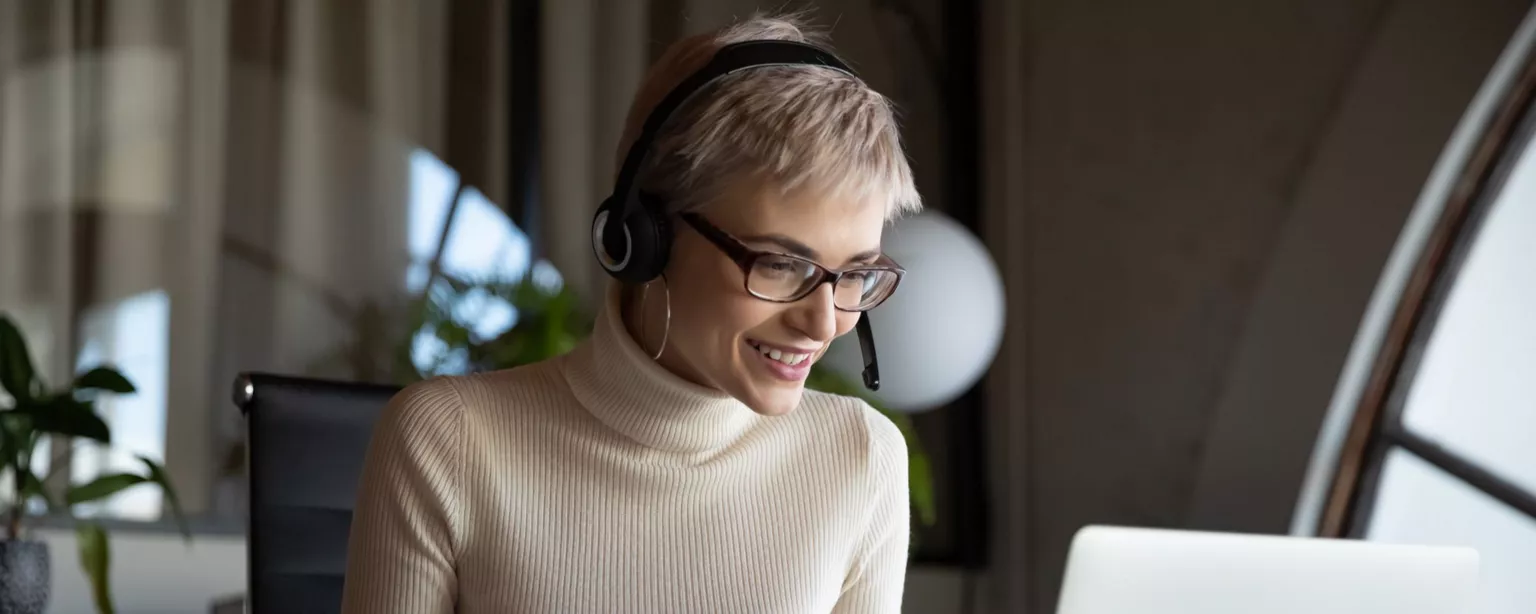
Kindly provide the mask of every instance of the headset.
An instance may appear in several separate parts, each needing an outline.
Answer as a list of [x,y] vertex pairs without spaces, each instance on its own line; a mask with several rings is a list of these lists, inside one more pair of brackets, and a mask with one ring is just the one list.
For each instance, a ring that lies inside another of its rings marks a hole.
[[[742,70],[771,66],[818,66],[836,70],[857,78],[857,74],[832,53],[812,45],[792,41],[760,40],[729,44],[718,50],[709,63],[675,87],[650,113],[624,159],[612,194],[602,202],[593,218],[592,237],[594,253],[602,267],[613,277],[626,283],[643,284],[661,275],[669,258],[673,238],[671,222],[659,197],[641,192],[637,178],[656,137],[673,113],[715,80]],[[856,328],[864,361],[863,382],[869,390],[879,390],[879,375],[871,325],[867,311],[863,312]]]

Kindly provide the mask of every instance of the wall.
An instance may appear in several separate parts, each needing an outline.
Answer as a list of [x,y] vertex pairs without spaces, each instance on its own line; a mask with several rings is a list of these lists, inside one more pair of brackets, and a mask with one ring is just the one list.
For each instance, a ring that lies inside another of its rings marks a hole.
[[991,611],[1051,612],[1070,538],[1085,523],[1107,523],[1285,532],[1316,433],[1357,323],[1391,245],[1441,147],[1529,3],[1512,1],[1369,0],[1242,4],[1193,1],[1080,3],[987,1],[987,61],[989,238],[1009,279],[1011,330],[993,382],[994,484],[999,550],[986,595]]
[[[175,534],[116,531],[112,534],[110,582],[117,614],[206,614],[214,600],[243,593],[246,580],[245,540],[241,536],[200,535],[189,545]],[[52,567],[52,598],[48,612],[52,614],[82,614],[96,611],[88,582],[79,564],[77,545],[72,529],[43,529],[37,535],[49,545]]]
[[[1190,511],[1190,522],[1199,526],[1274,531],[1288,527],[1296,493],[1278,486],[1295,484],[1312,450],[1303,447],[1266,444],[1308,441],[1315,436],[1362,313],[1415,200],[1455,126],[1528,7],[1527,2],[1488,2],[1482,11],[1455,2],[1401,2],[1383,24],[1319,145],[1314,165],[1299,184],[1295,201],[1256,293],[1211,422],[1198,485]],[[1251,483],[1276,485],[1265,489],[1244,488]],[[1283,368],[1286,378],[1268,375]]]
[[1465,167],[1485,141],[1518,81],[1518,76],[1536,48],[1536,10],[1526,14],[1518,30],[1474,98],[1437,161],[1388,260],[1354,338],[1311,457],[1302,491],[1291,521],[1293,534],[1312,535],[1326,530],[1322,523],[1334,477],[1339,467],[1354,414],[1367,392],[1371,374],[1390,328],[1392,318],[1420,260],[1434,235],[1433,231],[1446,209],[1454,203],[1452,196],[1462,190]]

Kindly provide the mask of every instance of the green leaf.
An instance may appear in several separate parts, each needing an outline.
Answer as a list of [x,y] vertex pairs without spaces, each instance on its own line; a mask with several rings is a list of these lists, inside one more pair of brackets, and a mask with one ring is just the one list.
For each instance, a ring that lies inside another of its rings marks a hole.
[[0,412],[0,460],[1,466],[12,466],[20,463],[20,452],[28,437],[30,421],[24,416],[14,411]]
[[921,441],[910,416],[892,412],[876,407],[897,426],[907,444],[909,457],[909,490],[911,502],[919,520],[925,526],[933,526],[936,522],[936,507],[931,467]]
[[71,487],[66,494],[66,503],[71,506],[101,499],[110,496],[130,487],[147,482],[149,478],[137,475],[124,473],[117,473],[102,476],[88,483]]
[[42,482],[34,472],[29,469],[24,472],[23,482],[21,490],[23,497],[20,504],[25,505],[26,498],[35,496],[44,500],[50,510],[57,509],[56,503],[47,491]]
[[83,522],[76,525],[77,538],[81,565],[92,587],[92,595],[99,613],[104,614],[113,614],[114,610],[109,585],[110,548],[107,534],[102,527],[94,523]]
[[192,538],[189,525],[180,505],[177,495],[169,477],[162,466],[154,460],[141,455],[138,459],[145,464],[149,471],[149,480],[159,485],[163,489],[165,503],[169,508],[178,525],[180,531],[186,541],[190,542]]
[[30,418],[34,431],[84,438],[104,443],[110,443],[110,430],[106,423],[96,414],[92,403],[75,399],[67,394],[54,396],[43,403],[19,406],[14,412]]
[[35,378],[35,370],[25,343],[19,329],[8,317],[0,315],[0,388],[4,388],[12,397],[16,398],[19,404],[32,396],[32,385]]
[[931,470],[928,460],[924,454],[910,454],[909,459],[909,485],[911,501],[921,523],[925,526],[933,526],[936,522],[937,515]]
[[471,341],[471,333],[467,327],[456,322],[445,322],[438,325],[436,329],[436,336],[450,348],[460,348],[468,345]]
[[136,389],[128,379],[115,369],[104,367],[97,367],[81,375],[75,382],[74,388],[85,390],[100,390],[122,394],[134,393]]

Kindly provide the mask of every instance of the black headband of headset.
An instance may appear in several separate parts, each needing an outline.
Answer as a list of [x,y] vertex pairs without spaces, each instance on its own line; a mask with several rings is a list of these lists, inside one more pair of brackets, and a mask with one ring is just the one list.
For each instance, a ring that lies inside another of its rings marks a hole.
[[616,219],[610,219],[604,229],[604,241],[610,244],[623,244],[623,221],[633,215],[637,176],[655,138],[672,114],[695,94],[716,79],[742,69],[776,65],[806,65],[830,68],[855,76],[854,71],[832,53],[812,45],[791,41],[759,40],[731,44],[721,48],[707,65],[689,77],[671,91],[650,113],[634,143],[630,147],[618,176],[612,198],[620,199]]

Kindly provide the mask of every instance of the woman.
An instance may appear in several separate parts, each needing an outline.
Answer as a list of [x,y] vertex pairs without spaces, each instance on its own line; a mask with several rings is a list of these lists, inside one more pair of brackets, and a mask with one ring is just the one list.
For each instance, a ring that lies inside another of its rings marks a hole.
[[[920,207],[889,102],[855,77],[833,69],[800,65],[752,68],[720,78],[680,107],[656,136],[638,182],[675,222],[670,257],[660,278],[641,284],[613,284],[590,339],[566,356],[522,368],[421,382],[399,394],[376,426],[354,517],[344,611],[352,614],[538,612],[899,612],[909,537],[906,449],[894,424],[859,400],[804,390],[808,367],[869,308],[893,292],[899,269],[878,252],[884,223]],[[659,100],[728,44],[754,40],[816,41],[792,18],[758,18],[675,44],[650,72],[630,111],[621,161]]]

